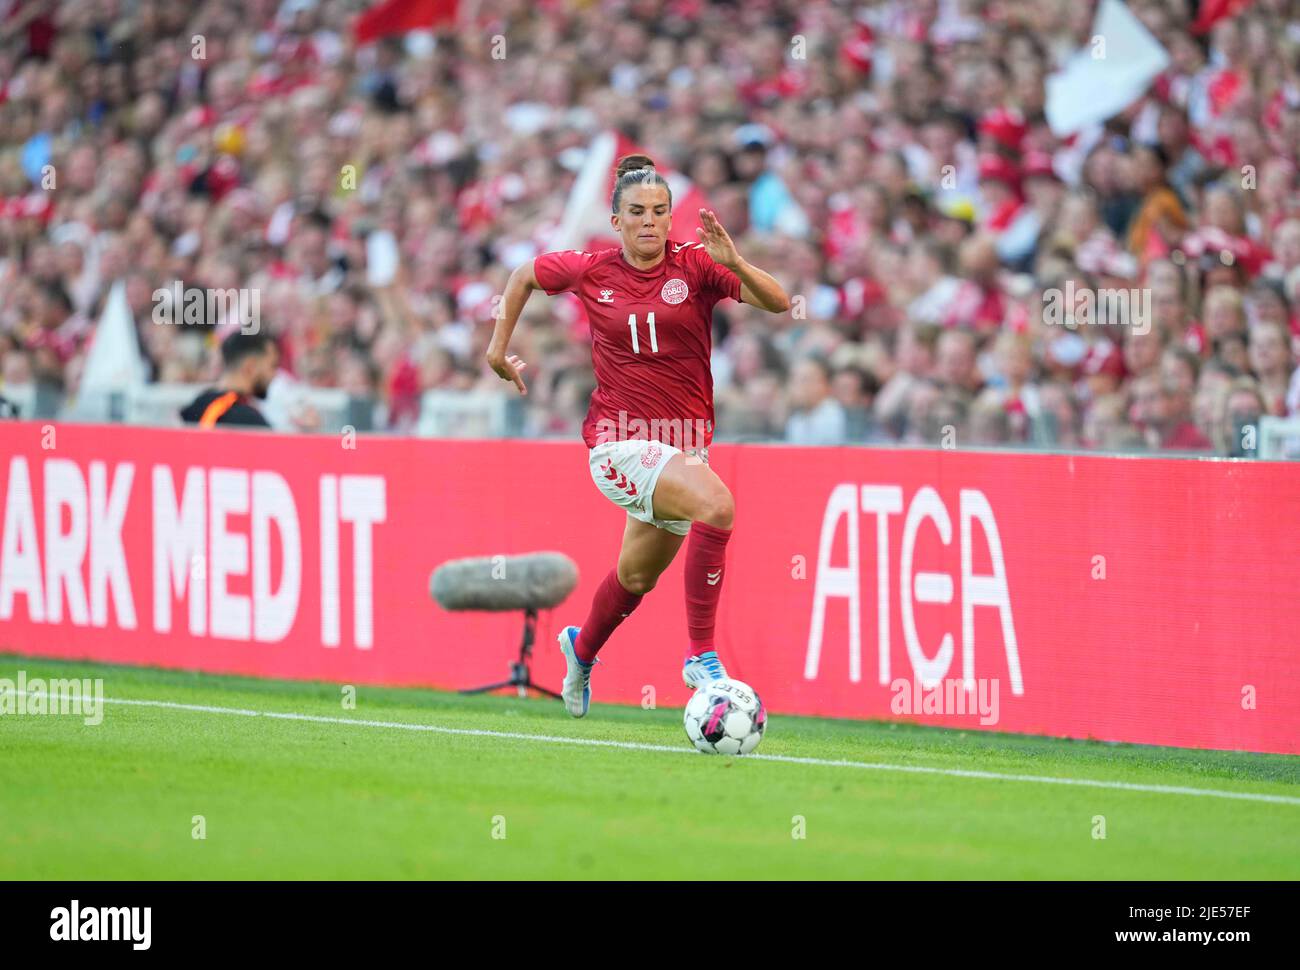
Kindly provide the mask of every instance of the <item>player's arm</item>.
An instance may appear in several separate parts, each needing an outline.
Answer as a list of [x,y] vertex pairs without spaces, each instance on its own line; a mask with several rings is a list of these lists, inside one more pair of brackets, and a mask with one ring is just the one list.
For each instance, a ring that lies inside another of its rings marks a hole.
[[792,303],[780,283],[768,273],[742,259],[738,265],[730,268],[741,280],[741,301],[751,305],[757,306],[774,313],[783,313],[790,309]]
[[702,226],[696,231],[709,256],[716,262],[735,274],[741,281],[741,302],[760,307],[772,313],[783,313],[790,309],[790,299],[779,282],[768,273],[744,260],[740,255],[729,235],[711,211],[700,209]]
[[507,283],[500,307],[500,312],[485,356],[490,367],[504,380],[512,381],[525,396],[527,390],[520,374],[527,365],[517,355],[507,354],[508,345],[519,317],[533,290],[540,288],[536,278],[533,260],[528,260],[513,271]]

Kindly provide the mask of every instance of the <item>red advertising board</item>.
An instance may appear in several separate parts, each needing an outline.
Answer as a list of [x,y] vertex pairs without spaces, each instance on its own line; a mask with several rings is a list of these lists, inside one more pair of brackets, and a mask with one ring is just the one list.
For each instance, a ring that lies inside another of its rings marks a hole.
[[[1300,469],[1282,463],[719,444],[710,462],[737,495],[737,515],[719,617],[719,649],[732,674],[755,686],[772,712],[906,720],[969,728],[1208,748],[1300,753]],[[581,443],[310,437],[0,422],[0,651],[339,683],[465,687],[500,679],[518,647],[519,615],[446,613],[428,595],[431,570],[448,559],[556,550],[578,564],[580,583],[566,604],[541,616],[534,676],[557,688],[563,669],[553,638],[563,624],[583,622],[593,589],[614,565],[625,517],[596,492]],[[685,703],[679,672],[686,641],[680,557],[605,648],[593,685],[597,701],[640,703],[653,686],[657,705]]]

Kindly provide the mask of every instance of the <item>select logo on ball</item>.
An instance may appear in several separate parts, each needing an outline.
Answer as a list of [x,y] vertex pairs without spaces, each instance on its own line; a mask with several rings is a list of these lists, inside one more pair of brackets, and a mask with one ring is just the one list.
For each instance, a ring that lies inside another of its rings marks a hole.
[[765,732],[768,720],[765,708],[758,696],[748,684],[732,679],[721,679],[706,684],[698,689],[687,704],[684,713],[684,725],[688,738],[699,752],[710,754],[743,755],[751,752],[757,747]]
[[661,291],[661,297],[664,302],[671,305],[676,305],[685,301],[690,293],[685,281],[679,278],[675,278],[665,282]]

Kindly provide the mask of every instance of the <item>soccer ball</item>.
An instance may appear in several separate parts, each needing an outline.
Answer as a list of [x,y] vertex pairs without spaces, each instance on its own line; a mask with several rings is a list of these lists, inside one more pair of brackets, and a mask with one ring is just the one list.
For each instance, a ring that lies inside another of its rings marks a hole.
[[698,689],[685,707],[684,723],[687,736],[700,752],[716,754],[741,755],[752,752],[762,739],[767,723],[766,711],[756,692],[746,684],[737,680],[728,678],[714,681]]

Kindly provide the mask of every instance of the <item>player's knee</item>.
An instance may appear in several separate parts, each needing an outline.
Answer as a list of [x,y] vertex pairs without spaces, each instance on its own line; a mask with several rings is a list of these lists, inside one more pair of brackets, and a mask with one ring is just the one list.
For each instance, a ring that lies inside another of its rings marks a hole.
[[658,576],[638,571],[624,571],[620,569],[618,576],[619,582],[626,591],[634,595],[644,595],[653,589],[657,582]]
[[719,487],[710,491],[700,504],[695,520],[719,528],[728,529],[732,528],[734,517],[734,499],[729,490],[724,487]]

